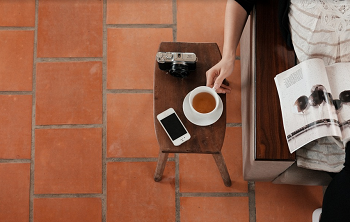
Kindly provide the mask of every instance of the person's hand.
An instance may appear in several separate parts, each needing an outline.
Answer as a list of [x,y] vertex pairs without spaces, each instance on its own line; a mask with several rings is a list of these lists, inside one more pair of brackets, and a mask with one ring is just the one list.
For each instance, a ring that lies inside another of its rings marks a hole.
[[206,80],[207,78],[206,84],[207,86],[212,88],[218,93],[229,93],[231,92],[231,88],[223,83],[224,79],[225,79],[229,76],[230,76],[234,69],[234,61],[225,59],[222,59],[222,60],[206,72]]

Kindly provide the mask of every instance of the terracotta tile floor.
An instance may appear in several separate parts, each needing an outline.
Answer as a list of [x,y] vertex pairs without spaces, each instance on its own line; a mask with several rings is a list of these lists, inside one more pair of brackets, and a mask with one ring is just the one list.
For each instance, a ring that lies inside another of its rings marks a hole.
[[171,155],[165,169],[163,180],[157,183],[152,180],[157,161],[158,147],[154,131],[152,98],[154,58],[160,41],[217,42],[221,50],[223,45],[223,27],[225,0],[55,0],[0,0],[0,214],[0,222],[8,222],[109,221],[142,221],[214,222],[235,221],[250,222],[311,221],[312,211],[321,206],[323,188],[319,187],[277,185],[266,182],[248,182],[243,180],[242,169],[240,96],[240,62],[238,56],[235,65],[235,71],[229,80],[234,88],[232,93],[227,96],[227,126],[223,152],[233,184],[230,188],[224,186],[214,161],[209,155],[187,154]]

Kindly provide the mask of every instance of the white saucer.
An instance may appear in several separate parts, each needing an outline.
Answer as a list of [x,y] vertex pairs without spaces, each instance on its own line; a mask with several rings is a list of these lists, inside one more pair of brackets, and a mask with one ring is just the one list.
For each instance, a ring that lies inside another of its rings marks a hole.
[[195,116],[189,104],[189,93],[188,93],[185,98],[183,102],[183,111],[187,119],[192,123],[199,126],[206,126],[210,125],[214,123],[219,119],[222,114],[223,110],[223,103],[220,97],[219,98],[219,104],[216,112],[215,112],[211,114],[206,118],[202,118]]

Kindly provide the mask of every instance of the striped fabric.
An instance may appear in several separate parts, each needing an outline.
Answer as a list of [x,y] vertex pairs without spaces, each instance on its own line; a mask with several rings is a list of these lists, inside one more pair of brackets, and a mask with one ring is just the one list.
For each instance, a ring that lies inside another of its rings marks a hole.
[[304,61],[311,58],[322,58],[327,66],[328,65],[338,62],[350,62],[350,1],[340,0],[291,0],[290,12],[289,17],[293,44],[297,56],[300,61]]
[[[289,18],[293,44],[295,52],[300,63],[301,62],[313,58],[319,58],[323,59],[324,63],[328,65],[339,62],[350,62],[350,0],[291,0]],[[308,144],[296,152],[298,166],[310,169],[332,172],[339,172],[343,167],[345,152],[344,148],[336,145],[333,138],[323,138]]]

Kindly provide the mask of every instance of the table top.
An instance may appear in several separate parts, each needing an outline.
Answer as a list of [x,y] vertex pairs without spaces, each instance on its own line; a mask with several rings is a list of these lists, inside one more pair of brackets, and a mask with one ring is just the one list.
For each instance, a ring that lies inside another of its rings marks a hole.
[[[165,153],[203,153],[214,154],[220,152],[223,144],[226,127],[226,94],[219,94],[223,104],[223,112],[219,120],[213,124],[208,126],[198,126],[188,121],[184,114],[182,106],[184,99],[189,92],[195,88],[206,84],[206,71],[221,60],[221,55],[220,51],[216,43],[193,43],[171,42],[161,42],[158,52],[194,52],[198,58],[196,70],[190,72],[189,76],[185,78],[180,78],[174,77],[164,71],[159,69],[156,61],[155,61],[154,84],[154,98],[153,102],[154,108],[154,118],[155,130],[158,142],[160,146],[160,150]],[[169,108],[173,108],[185,126],[191,136],[190,140],[185,142],[179,146],[174,146],[155,116]]]

